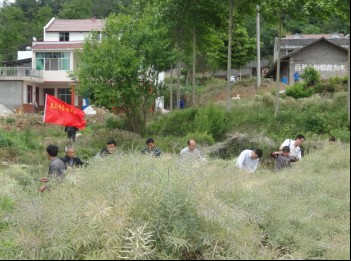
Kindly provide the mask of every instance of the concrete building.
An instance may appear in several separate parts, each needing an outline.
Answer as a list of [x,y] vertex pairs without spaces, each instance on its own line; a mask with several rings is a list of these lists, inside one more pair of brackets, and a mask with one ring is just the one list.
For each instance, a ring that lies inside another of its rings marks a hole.
[[[349,36],[345,36],[338,34],[332,34],[330,35],[300,35],[288,36],[285,38],[281,38],[281,56],[280,61],[281,63],[280,76],[288,85],[292,85],[294,82],[294,73],[297,72],[301,75],[304,71],[306,67],[314,67],[321,75],[321,79],[327,79],[331,77],[342,77],[347,75],[348,71],[348,62]],[[277,40],[276,38],[274,52],[274,65],[265,77],[268,78],[276,78],[277,63],[278,55]]]
[[17,109],[26,112],[34,112],[35,110],[44,106],[46,94],[52,95],[71,105],[77,106],[81,106],[81,100],[74,92],[75,86],[79,85],[79,80],[70,77],[69,73],[77,68],[78,61],[76,52],[82,50],[84,40],[93,30],[101,33],[104,27],[104,20],[92,18],[93,19],[58,19],[52,18],[44,28],[44,37],[43,41],[34,41],[31,48],[32,54],[30,66],[26,65],[27,59],[4,63],[5,67],[0,67],[0,103],[11,109]]

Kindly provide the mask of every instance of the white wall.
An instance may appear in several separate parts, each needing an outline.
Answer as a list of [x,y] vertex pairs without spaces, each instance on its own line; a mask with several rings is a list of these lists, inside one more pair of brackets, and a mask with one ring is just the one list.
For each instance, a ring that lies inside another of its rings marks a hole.
[[25,59],[30,58],[32,58],[32,51],[18,51],[17,54],[17,60]]
[[[69,42],[79,41],[83,41],[89,34],[89,32],[69,32]],[[59,32],[46,32],[46,33],[45,37],[44,42],[49,41],[47,42],[54,41],[59,42]],[[63,43],[68,43],[66,42],[60,42]]]

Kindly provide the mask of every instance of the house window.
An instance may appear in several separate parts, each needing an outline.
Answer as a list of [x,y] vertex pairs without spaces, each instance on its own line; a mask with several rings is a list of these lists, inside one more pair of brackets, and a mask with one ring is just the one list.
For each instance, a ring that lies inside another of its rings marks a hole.
[[27,102],[28,104],[32,104],[33,102],[33,87],[29,85],[27,85]]
[[68,52],[51,52],[39,53],[40,52],[36,53],[36,69],[39,70],[53,71],[62,70],[69,70],[70,68],[70,53]]
[[68,87],[67,89],[59,89],[58,92],[58,98],[68,104],[71,104],[71,91]]
[[59,35],[59,41],[69,41],[69,33],[67,32],[60,32]]

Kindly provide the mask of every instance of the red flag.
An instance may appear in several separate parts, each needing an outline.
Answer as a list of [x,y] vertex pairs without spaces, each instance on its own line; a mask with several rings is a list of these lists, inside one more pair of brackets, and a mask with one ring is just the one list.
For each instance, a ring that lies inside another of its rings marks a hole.
[[85,113],[81,110],[58,99],[53,96],[46,94],[46,97],[44,113],[43,122],[51,123],[66,126],[72,126],[76,127],[80,129],[84,129],[86,125],[86,121],[84,117]]

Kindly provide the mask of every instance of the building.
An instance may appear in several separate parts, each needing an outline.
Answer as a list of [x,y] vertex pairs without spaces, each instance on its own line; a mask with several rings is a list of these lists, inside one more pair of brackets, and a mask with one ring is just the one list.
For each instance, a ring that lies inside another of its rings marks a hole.
[[33,112],[38,108],[43,108],[46,94],[52,95],[71,105],[77,106],[81,106],[81,99],[75,93],[74,89],[79,83],[78,79],[71,78],[69,73],[75,70],[78,62],[77,51],[82,50],[84,40],[93,30],[101,33],[104,27],[104,20],[92,18],[93,19],[58,19],[52,18],[44,28],[44,36],[43,41],[34,41],[31,48],[32,52],[31,66],[27,66],[19,61],[13,64],[8,62],[4,64],[7,67],[0,67],[0,103],[11,109],[17,109],[26,112]]
[[[231,72],[231,76],[233,76],[239,79],[240,78],[249,78],[256,77],[257,75],[257,61],[253,61],[248,63],[240,70],[236,69],[232,69]],[[262,60],[260,64],[261,68],[260,68],[262,78],[269,71],[268,60],[264,59],[265,60]],[[225,70],[218,70],[213,73],[213,77],[222,79],[226,80],[227,75]]]
[[[297,72],[301,75],[306,67],[310,66],[316,69],[321,75],[322,80],[332,77],[342,77],[347,75],[348,71],[348,61],[349,35],[345,36],[334,33],[336,34],[301,35],[297,34],[292,36],[286,36],[285,38],[281,38],[281,45],[280,52],[281,56],[280,60],[281,64],[280,75],[281,79],[286,79],[288,85],[292,85],[294,82],[294,73]],[[275,40],[274,55],[274,64],[270,71],[266,74],[265,78],[276,78],[277,63],[278,57],[277,39]]]

